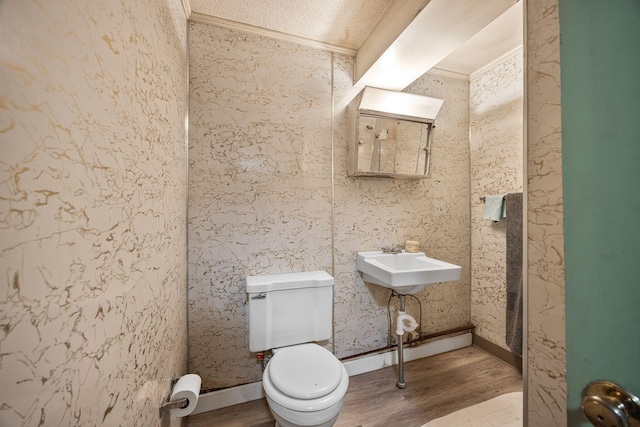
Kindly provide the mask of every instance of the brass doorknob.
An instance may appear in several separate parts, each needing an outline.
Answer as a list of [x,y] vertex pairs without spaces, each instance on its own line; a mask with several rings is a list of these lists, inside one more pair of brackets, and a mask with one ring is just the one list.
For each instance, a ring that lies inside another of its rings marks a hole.
[[614,383],[606,381],[596,381],[589,384],[584,390],[581,408],[586,417],[594,426],[601,427],[640,427],[640,399],[625,390],[621,387]]

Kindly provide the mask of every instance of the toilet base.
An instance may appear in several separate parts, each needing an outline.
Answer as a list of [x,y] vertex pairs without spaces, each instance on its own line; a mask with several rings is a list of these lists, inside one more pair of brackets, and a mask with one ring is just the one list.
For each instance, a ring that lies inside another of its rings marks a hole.
[[[284,423],[282,424],[277,421],[275,423],[274,427],[300,427],[300,426],[289,423],[288,423],[277,416],[272,412],[272,416],[273,414],[276,419],[279,419]],[[332,419],[322,424],[318,425],[314,425],[313,427],[332,427],[335,423],[337,420],[338,416],[337,416]],[[307,427],[311,427],[309,426],[304,426]]]
[[[332,427],[338,419],[344,399],[332,406],[324,410],[308,413],[289,410],[276,403],[267,396],[267,400],[270,410],[276,421],[276,427]],[[283,418],[284,414],[288,419]]]

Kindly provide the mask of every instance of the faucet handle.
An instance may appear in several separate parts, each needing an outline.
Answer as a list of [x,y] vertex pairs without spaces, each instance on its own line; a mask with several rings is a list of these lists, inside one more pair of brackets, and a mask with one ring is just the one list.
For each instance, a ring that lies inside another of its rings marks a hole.
[[394,244],[396,245],[391,245],[383,247],[382,249],[383,253],[387,253],[396,254],[401,253],[403,249],[403,245],[401,244]]

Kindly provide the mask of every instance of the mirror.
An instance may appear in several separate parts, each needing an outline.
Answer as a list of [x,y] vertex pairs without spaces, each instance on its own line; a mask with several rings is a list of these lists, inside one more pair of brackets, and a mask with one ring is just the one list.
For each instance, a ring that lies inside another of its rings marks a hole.
[[349,176],[362,177],[385,177],[418,179],[428,177],[430,165],[431,143],[433,138],[434,120],[444,101],[439,99],[400,92],[394,92],[372,88],[365,88],[361,95],[352,101],[349,107],[350,140],[349,147]]
[[432,129],[432,124],[368,115],[360,115],[358,122],[357,139],[357,166],[355,170],[356,176],[370,175],[423,177],[428,176],[429,164],[430,137]]

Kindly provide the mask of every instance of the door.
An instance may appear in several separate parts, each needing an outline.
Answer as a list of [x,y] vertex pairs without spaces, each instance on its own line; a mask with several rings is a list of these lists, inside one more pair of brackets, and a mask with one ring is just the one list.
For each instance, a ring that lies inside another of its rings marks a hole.
[[640,397],[640,0],[559,0],[561,61],[563,188],[565,216],[565,238],[568,426],[591,425],[584,420],[580,408],[582,390],[593,380],[611,380],[635,395]]

